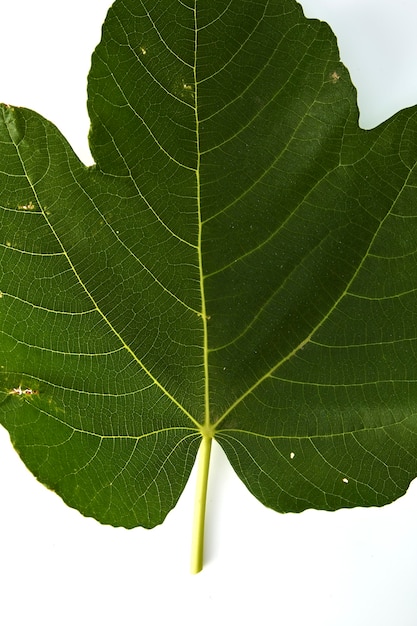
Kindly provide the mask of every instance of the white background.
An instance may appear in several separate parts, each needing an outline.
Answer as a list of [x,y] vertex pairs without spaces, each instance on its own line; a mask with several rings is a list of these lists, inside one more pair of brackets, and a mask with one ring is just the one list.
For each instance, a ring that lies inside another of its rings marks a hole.
[[[261,506],[243,487],[219,451],[215,450],[208,506],[206,565],[201,575],[189,575],[189,551],[195,477],[194,473],[179,503],[163,525],[151,531],[115,529],[103,526],[71,509],[32,477],[11,447],[6,431],[0,430],[0,623],[5,626],[60,626],[161,625],[204,626],[208,624],[322,626],[417,626],[417,481],[413,483],[405,497],[382,509],[360,509],[331,513],[308,511],[299,515],[279,515]],[[70,3],[53,0],[0,0],[0,101],[33,108],[57,124],[86,163],[90,161],[87,144],[88,121],[85,104],[86,77],[93,48],[99,40],[101,24],[111,0],[74,0]],[[413,0],[303,0],[308,15],[328,20],[339,37],[342,60],[347,64],[358,90],[362,126],[371,127],[405,106],[417,104],[417,3]]]

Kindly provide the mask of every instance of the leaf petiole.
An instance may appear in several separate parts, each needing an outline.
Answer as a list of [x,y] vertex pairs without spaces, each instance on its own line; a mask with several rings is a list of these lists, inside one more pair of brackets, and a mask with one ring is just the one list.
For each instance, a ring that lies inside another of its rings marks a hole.
[[196,574],[200,572],[203,567],[204,545],[204,538],[205,516],[207,493],[210,459],[212,440],[212,436],[207,434],[203,434],[199,452],[196,489],[195,504],[193,526],[192,549],[191,560],[191,573]]

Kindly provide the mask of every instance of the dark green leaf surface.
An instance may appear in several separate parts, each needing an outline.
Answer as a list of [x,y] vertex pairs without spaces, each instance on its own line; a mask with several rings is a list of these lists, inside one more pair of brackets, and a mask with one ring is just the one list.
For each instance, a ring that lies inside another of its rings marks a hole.
[[86,169],[54,126],[32,111],[3,106],[0,123],[0,325],[0,417],[22,459],[38,478],[85,514],[114,525],[151,527],[161,522],[179,498],[191,471],[201,438],[215,435],[241,479],[260,501],[279,512],[381,505],[401,496],[417,473],[417,389],[415,369],[417,350],[417,214],[416,205],[417,117],[415,109],[402,112],[373,131],[359,130],[355,91],[340,60],[334,36],[326,24],[305,19],[295,0],[116,1],[107,18],[89,77],[90,146],[97,166]]

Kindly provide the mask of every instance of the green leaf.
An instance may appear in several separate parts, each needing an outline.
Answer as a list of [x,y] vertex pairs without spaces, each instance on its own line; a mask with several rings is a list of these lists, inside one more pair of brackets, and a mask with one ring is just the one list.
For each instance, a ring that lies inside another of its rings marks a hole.
[[356,95],[328,25],[305,18],[295,0],[161,1],[117,0],[107,16],[101,42],[94,53],[89,80],[90,145],[96,166],[85,168],[55,126],[30,110],[2,106],[0,125],[1,288],[0,311],[0,418],[21,457],[36,477],[84,514],[112,525],[152,527],[162,522],[183,491],[200,445],[201,451],[196,505],[194,570],[201,569],[205,498],[212,438],[220,443],[239,477],[262,503],[280,512],[382,505],[401,496],[417,473],[416,360],[417,293],[414,274],[417,246],[414,198],[417,128],[416,109],[405,110],[371,132],[359,129]]

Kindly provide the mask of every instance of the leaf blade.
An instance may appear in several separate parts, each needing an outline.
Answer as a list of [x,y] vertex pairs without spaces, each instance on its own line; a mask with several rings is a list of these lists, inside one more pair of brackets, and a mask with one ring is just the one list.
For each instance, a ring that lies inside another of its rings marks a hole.
[[[381,504],[400,496],[415,473],[413,410],[416,395],[413,368],[416,351],[413,274],[415,246],[406,223],[414,221],[415,111],[403,112],[371,133],[359,130],[355,91],[339,58],[335,39],[326,25],[305,19],[293,0],[211,2],[209,6],[165,0],[157,5],[119,0],[109,12],[89,77],[90,144],[98,166],[85,169],[53,126],[32,112],[3,108],[1,193],[4,273],[2,277],[2,419],[22,457],[35,474],[74,506],[106,523],[151,526],[161,522],[176,502],[188,478],[200,438],[217,437],[241,479],[263,503],[280,511]],[[35,394],[15,394],[17,388],[34,390]]]

